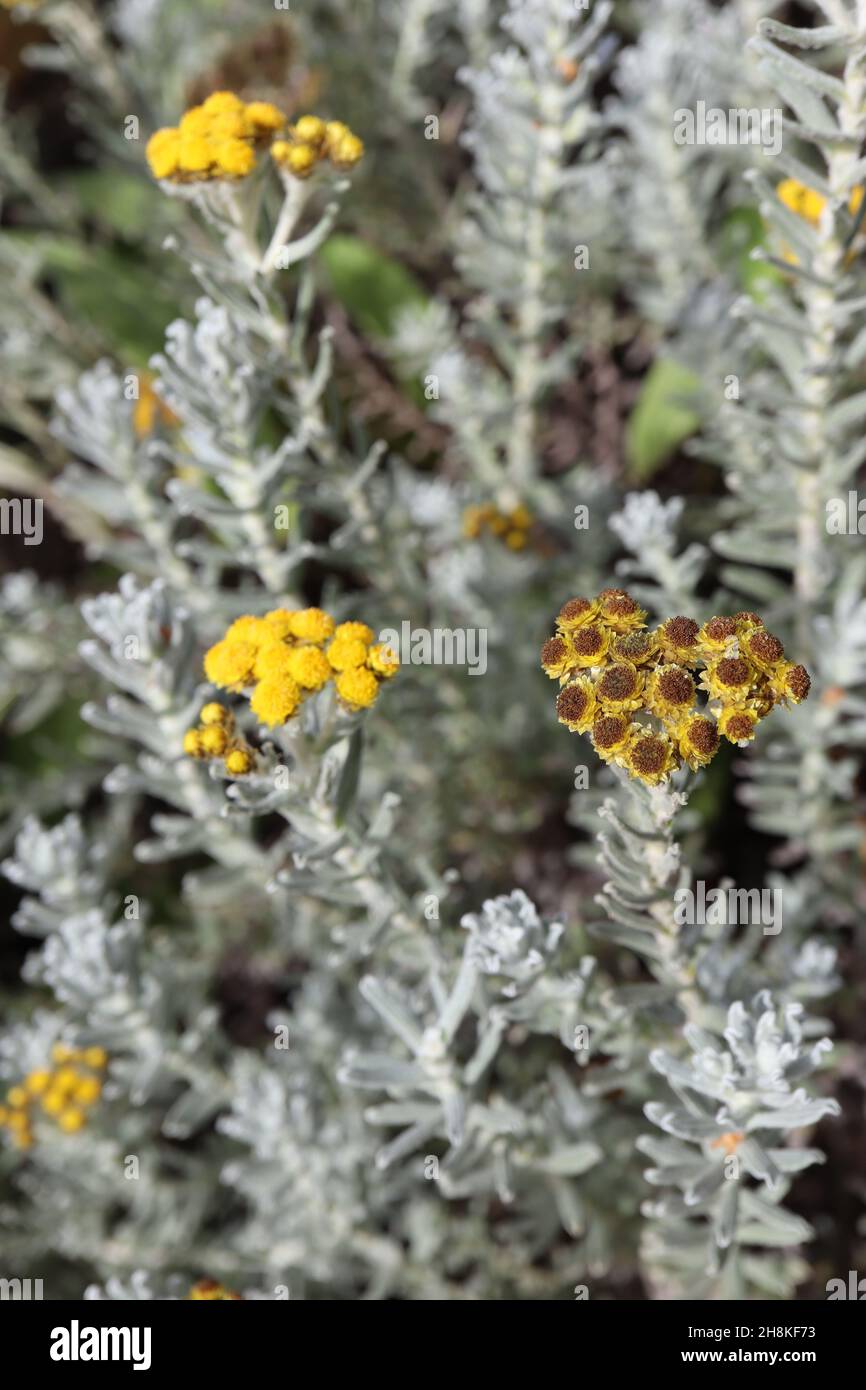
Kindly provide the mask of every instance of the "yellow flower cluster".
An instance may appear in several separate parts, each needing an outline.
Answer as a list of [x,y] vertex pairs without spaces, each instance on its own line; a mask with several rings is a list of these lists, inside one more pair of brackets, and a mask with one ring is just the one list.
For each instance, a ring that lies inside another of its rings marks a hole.
[[214,1280],[203,1279],[196,1282],[190,1289],[188,1296],[188,1301],[229,1301],[242,1300],[242,1295],[226,1288]]
[[77,1050],[58,1042],[52,1049],[53,1067],[30,1072],[21,1083],[8,1089],[5,1105],[0,1105],[0,1128],[6,1128],[17,1148],[28,1149],[33,1145],[33,1118],[37,1108],[53,1120],[61,1131],[71,1134],[80,1131],[86,1123],[86,1110],[98,1100],[102,1091],[102,1082],[98,1074],[104,1071],[108,1060],[106,1052],[100,1046]]
[[365,150],[361,141],[341,122],[325,122],[316,116],[303,116],[291,127],[284,113],[268,101],[245,102],[233,93],[221,90],[210,95],[201,105],[194,106],[184,114],[177,127],[166,127],[155,132],[146,145],[146,158],[155,179],[184,183],[244,178],[256,168],[258,151],[270,142],[270,152],[277,165],[299,178],[307,178],[321,161],[328,159],[335,168],[346,171],[359,162]]
[[252,172],[257,162],[256,147],[284,128],[287,117],[272,103],[258,101],[246,103],[230,91],[212,93],[201,105],[194,106],[183,115],[178,126],[160,129],[148,140],[146,157],[154,177],[179,182],[241,178]]
[[[780,182],[776,188],[776,193],[782,203],[813,226],[817,226],[827,203],[826,197],[795,179],[789,178]],[[862,187],[856,187],[851,194],[848,207],[852,216],[856,215],[862,202],[864,191]]]
[[234,715],[226,706],[216,702],[210,702],[201,709],[198,727],[187,731],[183,741],[183,750],[189,756],[203,760],[222,758],[226,772],[233,776],[244,776],[253,770],[256,760],[254,750],[241,738],[236,736]]
[[492,504],[469,506],[464,513],[463,522],[464,535],[471,539],[476,539],[486,531],[501,540],[508,548],[517,551],[526,547],[533,518],[530,512],[522,503],[507,512],[502,511]]
[[275,141],[271,147],[271,155],[278,166],[298,178],[308,178],[320,163],[328,160],[336,170],[347,171],[354,167],[364,155],[363,142],[344,123],[337,121],[326,122],[315,115],[303,115],[289,128],[288,139]]
[[[597,755],[651,786],[662,782],[684,763],[693,769],[707,765],[717,753],[721,735],[740,746],[752,740],[757,724],[776,704],[799,703],[809,694],[810,679],[805,667],[786,661],[782,642],[766,629],[760,617],[752,611],[713,617],[701,627],[691,617],[671,617],[653,632],[647,629],[646,614],[625,590],[608,587],[593,600],[577,597],[565,602],[557,618],[557,634],[545,643],[540,657],[544,671],[562,686],[557,702],[557,717],[572,733],[589,733]],[[707,697],[702,707],[697,706],[699,691]]]
[[167,428],[175,428],[179,423],[178,417],[162,400],[152,386],[153,378],[151,374],[141,374],[139,381],[139,396],[134,405],[132,415],[133,429],[140,440],[152,434],[158,422]]
[[332,616],[317,607],[300,610],[277,609],[260,618],[246,615],[236,619],[219,642],[205,654],[204,673],[214,685],[235,692],[250,692],[250,708],[260,721],[270,727],[280,726],[296,715],[305,699],[332,681],[343,707],[353,711],[370,707],[377,698],[381,681],[394,676],[399,668],[399,660],[389,647],[375,643],[373,630],[358,621],[336,624]]

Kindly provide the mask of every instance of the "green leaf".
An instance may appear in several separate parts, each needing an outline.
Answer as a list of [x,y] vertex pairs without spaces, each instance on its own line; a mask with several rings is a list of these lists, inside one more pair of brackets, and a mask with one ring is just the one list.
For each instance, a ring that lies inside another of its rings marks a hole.
[[151,355],[163,347],[166,326],[181,313],[181,306],[162,285],[158,269],[151,263],[129,252],[102,245],[89,245],[75,238],[18,232],[9,234],[39,251],[45,271],[55,279],[63,305],[69,316],[97,329],[117,357],[134,366],[146,366]]
[[626,429],[626,455],[632,475],[639,480],[647,479],[672,456],[680,444],[697,431],[700,425],[700,417],[691,404],[701,384],[695,374],[672,359],[658,358],[646,378]]
[[724,219],[720,239],[720,256],[722,261],[736,278],[744,291],[757,302],[763,301],[774,287],[782,282],[784,278],[781,272],[774,266],[752,258],[753,250],[765,247],[767,229],[759,210],[752,206],[740,206],[732,209]]
[[152,235],[154,225],[166,220],[161,216],[167,201],[153,180],[116,170],[80,170],[66,174],[59,182],[60,190],[70,193],[83,213],[108,229],[129,240],[140,240],[144,231]]
[[373,337],[387,337],[392,331],[397,314],[406,307],[414,305],[421,308],[428,302],[428,296],[414,276],[399,263],[389,258],[369,243],[357,237],[345,235],[332,235],[319,251],[318,261],[324,270],[328,286],[361,331]]

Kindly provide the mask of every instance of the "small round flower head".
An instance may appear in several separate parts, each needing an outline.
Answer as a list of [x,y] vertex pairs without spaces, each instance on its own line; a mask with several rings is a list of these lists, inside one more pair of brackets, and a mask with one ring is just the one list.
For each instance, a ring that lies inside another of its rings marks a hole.
[[188,1299],[194,1301],[242,1301],[241,1296],[211,1279],[202,1279],[192,1286],[188,1295]]
[[267,641],[272,641],[274,635],[269,625],[265,619],[250,615],[243,615],[237,619],[230,625],[225,634],[225,640],[230,641],[240,640],[251,643],[257,647]]
[[245,776],[255,767],[255,756],[252,750],[246,747],[238,746],[230,750],[225,756],[224,765],[227,772],[232,776]]
[[86,1119],[84,1111],[77,1106],[70,1106],[63,1109],[58,1116],[57,1122],[58,1126],[63,1132],[71,1134],[80,1131],[84,1126]]
[[814,226],[818,225],[827,200],[823,195],[793,178],[788,178],[781,181],[776,188],[777,196],[783,204],[796,214]]
[[251,683],[257,648],[251,641],[225,638],[216,644],[205,654],[204,669],[207,679],[216,686],[234,691],[239,691]]
[[703,682],[711,697],[727,702],[743,702],[749,694],[754,675],[754,669],[747,660],[741,657],[723,657],[710,665],[704,673]]
[[253,128],[254,133],[258,136],[267,134],[281,130],[286,125],[286,117],[273,103],[262,101],[254,101],[246,105],[244,112],[246,118]]
[[51,1053],[52,1060],[56,1063],[61,1064],[77,1059],[77,1051],[66,1043],[58,1042],[52,1046]]
[[595,690],[597,699],[605,713],[624,713],[638,708],[642,702],[643,676],[631,663],[613,663],[606,667],[596,685]]
[[210,94],[198,109],[203,110],[210,118],[233,112],[238,113],[244,110],[245,105],[241,98],[231,91],[219,90]]
[[28,1095],[26,1090],[23,1086],[17,1085],[10,1088],[7,1093],[6,1100],[8,1105],[13,1108],[20,1108],[26,1106],[28,1099]]
[[284,642],[275,639],[265,643],[258,649],[254,667],[254,675],[257,680],[270,676],[292,674],[290,664],[290,655],[293,649]]
[[756,612],[749,610],[742,610],[733,615],[737,626],[738,634],[743,634],[748,633],[757,628],[763,628],[764,624],[763,619]]
[[574,632],[570,640],[574,656],[575,667],[584,668],[600,665],[606,656],[610,645],[610,635],[608,631],[595,622],[581,627]]
[[204,174],[208,172],[213,162],[213,147],[210,141],[204,136],[181,134],[178,156],[179,169],[182,173],[193,174]]
[[678,743],[680,754],[688,765],[694,770],[710,763],[719,748],[719,734],[717,726],[714,721],[702,715],[696,715],[685,720],[678,730]]
[[373,643],[375,635],[372,629],[365,623],[354,621],[347,621],[337,625],[334,631],[334,640],[352,640],[359,641],[368,646]]
[[695,702],[696,694],[694,681],[690,673],[684,668],[675,664],[665,664],[658,667],[650,674],[647,685],[647,708],[664,720],[678,720]]
[[368,648],[365,643],[356,639],[336,636],[327,649],[327,660],[335,671],[341,671],[363,666],[367,662]]
[[238,178],[245,177],[253,171],[256,165],[256,155],[249,143],[239,138],[225,138],[213,144],[213,161],[218,173],[229,178]]
[[[327,127],[325,122],[319,117],[312,115],[303,115],[295,122],[292,133],[298,142],[311,146],[318,151],[322,148],[327,138]],[[344,127],[345,134],[349,133],[348,128]]]
[[367,665],[380,678],[389,679],[396,675],[400,668],[400,661],[398,655],[389,644],[376,644],[369,649],[367,660]]
[[240,140],[247,142],[251,139],[254,133],[252,124],[248,119],[244,110],[236,110],[224,112],[208,118],[209,123],[205,132],[206,136],[216,144],[224,140]]
[[329,141],[329,154],[331,161],[335,168],[341,171],[347,171],[355,167],[364,156],[364,145],[360,138],[350,132],[337,142]]
[[664,660],[687,664],[693,663],[698,655],[698,642],[699,626],[693,619],[682,616],[676,616],[667,620],[658,630],[657,635],[659,646]]
[[589,732],[598,713],[595,690],[590,679],[584,676],[563,687],[558,696],[556,705],[557,719],[572,732],[581,734]]
[[291,625],[297,611],[283,608],[279,608],[266,613],[264,620],[271,632],[273,637],[279,640],[291,639],[292,634]]
[[179,122],[178,129],[182,138],[189,139],[198,137],[207,138],[210,132],[212,120],[212,114],[203,106],[194,106],[184,113]]
[[616,632],[623,633],[642,627],[646,621],[646,612],[640,608],[635,600],[625,590],[605,590],[599,599],[600,613],[602,621]]
[[101,1070],[106,1067],[108,1060],[108,1055],[105,1049],[99,1046],[93,1046],[85,1049],[82,1054],[82,1059],[86,1065],[95,1070]]
[[53,1079],[53,1087],[64,1094],[68,1094],[74,1091],[79,1079],[79,1074],[75,1067],[71,1065],[63,1065],[56,1070]]
[[488,508],[474,504],[466,508],[463,514],[462,524],[464,536],[468,539],[477,539],[480,535],[485,522]]
[[146,145],[145,155],[153,176],[158,180],[169,179],[180,171],[180,151],[181,137],[179,131],[173,128],[165,128],[155,132]]
[[62,1089],[52,1086],[44,1095],[41,1102],[41,1107],[45,1114],[52,1116],[59,1115],[66,1105],[66,1094]]
[[210,757],[223,756],[229,742],[229,735],[225,728],[217,726],[211,726],[202,730],[199,735],[200,744],[206,756]]
[[570,641],[562,637],[554,637],[547,640],[544,644],[541,651],[541,665],[547,675],[552,679],[563,679],[577,664],[573,648]]
[[379,685],[374,674],[365,667],[345,670],[336,676],[335,683],[338,696],[352,711],[367,708],[373,704],[378,694]]
[[330,150],[331,146],[352,133],[350,129],[345,123],[334,120],[326,123],[325,132],[325,141],[327,149]]
[[703,625],[699,632],[698,638],[700,645],[704,652],[712,656],[723,653],[733,644],[737,636],[737,623],[733,617],[723,616],[715,616]]
[[301,691],[296,682],[288,675],[267,676],[257,683],[250,701],[250,708],[263,724],[272,727],[284,724],[297,710],[301,701]]
[[195,729],[190,729],[184,735],[182,745],[184,754],[190,757],[197,758],[205,758],[208,756],[202,742],[202,731]]
[[333,635],[335,627],[333,618],[320,608],[312,607],[294,613],[291,620],[291,633],[297,639],[314,643],[323,643]]
[[621,714],[599,714],[595,719],[592,728],[592,742],[597,753],[606,762],[618,757],[623,751],[629,738],[631,725],[629,719]]
[[207,727],[216,726],[230,731],[234,724],[234,716],[228,707],[218,702],[209,702],[202,709],[199,716],[201,725]]
[[505,534],[504,541],[507,548],[513,551],[519,551],[525,548],[527,544],[527,537],[524,531],[516,529],[512,529]]
[[100,1097],[102,1090],[102,1084],[98,1078],[83,1075],[77,1083],[73,1092],[73,1098],[80,1105],[86,1106],[94,1104]]
[[35,1096],[43,1094],[47,1089],[51,1080],[51,1073],[46,1070],[36,1070],[29,1073],[25,1078],[24,1083],[24,1087],[28,1094]]
[[615,660],[628,662],[638,666],[652,662],[658,651],[658,640],[656,634],[640,630],[634,630],[614,637],[610,649]]
[[569,634],[588,623],[592,622],[597,618],[599,611],[598,602],[584,597],[575,597],[566,601],[562,606],[557,618],[557,627],[561,634]]
[[784,646],[777,637],[760,627],[748,634],[741,643],[741,650],[758,669],[766,674],[772,674],[784,657]]
[[677,759],[673,745],[668,737],[643,728],[639,728],[632,730],[622,761],[625,767],[630,774],[649,785],[656,785],[668,778],[677,765]]
[[270,150],[272,156],[278,166],[299,179],[305,179],[312,174],[318,162],[318,155],[316,150],[308,144],[296,144],[284,141],[276,141],[271,145]]
[[770,683],[777,700],[783,703],[799,704],[808,697],[811,687],[811,679],[807,670],[804,665],[782,662],[772,677]]
[[722,709],[719,716],[718,725],[720,733],[731,742],[737,744],[744,744],[753,740],[758,721],[758,717],[755,711],[744,706],[730,705]]
[[[289,657],[289,674],[303,690],[320,690],[331,676],[331,665],[328,658],[317,646],[300,646],[288,649]],[[362,648],[365,658],[367,648]]]

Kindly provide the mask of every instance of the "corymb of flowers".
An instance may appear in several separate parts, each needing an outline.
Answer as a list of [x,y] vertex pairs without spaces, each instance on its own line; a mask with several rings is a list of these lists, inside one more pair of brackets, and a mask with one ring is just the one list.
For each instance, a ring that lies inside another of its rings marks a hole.
[[572,733],[589,734],[597,755],[648,785],[658,785],[684,764],[695,771],[711,762],[723,738],[742,746],[753,740],[758,723],[778,704],[799,704],[809,694],[810,678],[806,668],[786,659],[782,642],[765,627],[760,615],[749,611],[709,619],[702,627],[690,617],[672,616],[653,631],[647,628],[646,614],[624,589],[606,588],[594,599],[575,597],[564,603],[556,620],[557,633],[544,644],[540,658],[544,671],[563,686],[557,699],[557,717]]
[[245,102],[232,92],[216,91],[201,104],[190,108],[176,126],[158,129],[147,143],[146,156],[155,179],[176,184],[243,179],[255,171],[261,154],[269,154],[280,171],[296,179],[307,179],[322,164],[342,172],[350,171],[363,157],[364,144],[342,121],[327,122],[314,115],[303,115],[293,122],[276,106],[266,101]]
[[[272,728],[289,723],[300,711],[305,700],[332,683],[340,707],[347,713],[357,713],[374,705],[382,683],[397,674],[400,660],[389,646],[376,642],[373,630],[364,622],[348,621],[339,624],[324,610],[313,607],[300,610],[276,609],[261,617],[243,615],[232,623],[223,637],[205,654],[204,671],[208,680],[218,688],[248,696],[250,710],[260,723]],[[228,774],[241,777],[255,768],[255,752],[235,732],[235,716],[227,706],[214,701],[202,708],[199,727],[186,732],[183,750],[190,756],[206,759],[222,758]]]

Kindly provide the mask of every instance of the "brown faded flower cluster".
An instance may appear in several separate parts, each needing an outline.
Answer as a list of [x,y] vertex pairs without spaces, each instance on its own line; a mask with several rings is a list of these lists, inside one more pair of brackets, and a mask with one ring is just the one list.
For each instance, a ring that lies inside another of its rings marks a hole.
[[625,590],[609,587],[592,600],[578,596],[565,602],[557,618],[557,633],[545,643],[540,657],[544,671],[562,686],[557,701],[557,718],[572,732],[589,734],[597,755],[651,786],[662,782],[684,763],[694,770],[708,764],[718,751],[721,736],[741,746],[752,740],[758,723],[778,704],[799,704],[809,694],[810,678],[806,668],[786,660],[782,642],[766,629],[758,614],[746,611],[730,616],[714,616],[701,626],[690,617],[670,617],[654,631],[647,628],[645,613]]

